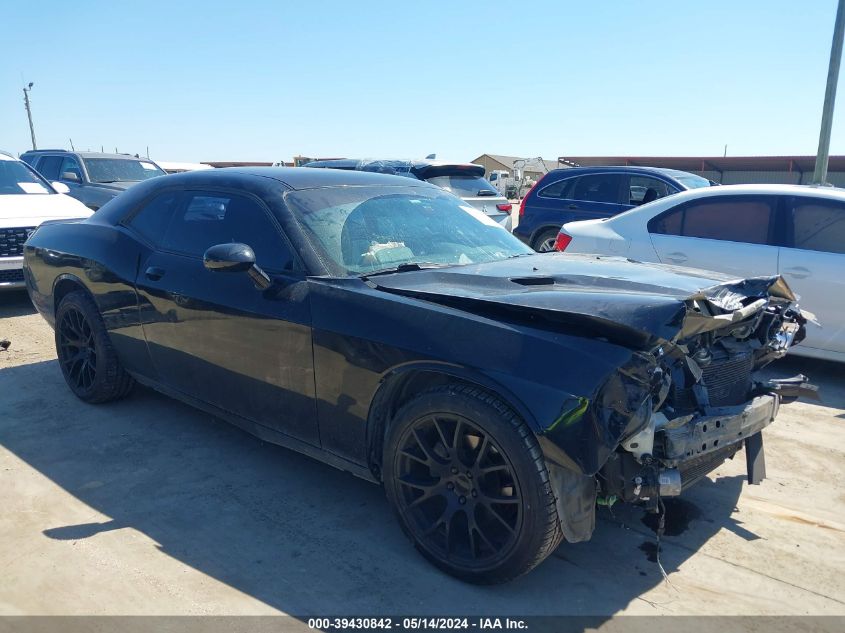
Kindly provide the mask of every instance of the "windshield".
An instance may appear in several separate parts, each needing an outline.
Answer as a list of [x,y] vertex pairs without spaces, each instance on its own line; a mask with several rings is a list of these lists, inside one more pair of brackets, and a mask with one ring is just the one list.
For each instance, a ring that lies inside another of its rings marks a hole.
[[122,159],[86,158],[85,162],[91,182],[102,183],[133,181],[139,181],[167,174],[152,162],[140,160]]
[[0,195],[43,194],[55,193],[48,183],[41,178],[23,162],[6,157],[0,153]]
[[484,178],[477,176],[455,175],[445,175],[443,176],[428,177],[427,181],[455,195],[463,198],[483,196],[497,196],[501,194]]
[[534,252],[502,227],[459,199],[447,193],[420,187],[336,187],[289,192],[285,197],[285,201],[318,251],[322,252],[335,273],[346,276],[359,275],[411,265],[455,265],[487,262]]
[[674,178],[686,187],[686,188],[691,189],[706,187],[710,187],[710,181],[702,177],[690,174],[691,175],[676,177]]

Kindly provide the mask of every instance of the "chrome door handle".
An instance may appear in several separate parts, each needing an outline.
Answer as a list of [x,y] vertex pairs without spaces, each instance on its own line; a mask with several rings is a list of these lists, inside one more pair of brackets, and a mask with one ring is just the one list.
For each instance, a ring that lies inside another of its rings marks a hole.
[[806,278],[811,276],[811,271],[803,266],[797,266],[795,267],[787,268],[784,270],[784,274],[800,279]]

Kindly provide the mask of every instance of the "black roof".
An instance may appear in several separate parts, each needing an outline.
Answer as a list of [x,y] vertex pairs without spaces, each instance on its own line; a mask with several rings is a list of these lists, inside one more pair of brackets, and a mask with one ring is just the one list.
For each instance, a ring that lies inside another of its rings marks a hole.
[[354,186],[376,185],[391,186],[420,186],[438,188],[427,183],[405,177],[369,172],[333,169],[315,169],[300,167],[233,167],[210,170],[201,170],[166,176],[189,184],[193,180],[207,182],[216,178],[226,179],[236,174],[274,179],[294,190],[349,185]]

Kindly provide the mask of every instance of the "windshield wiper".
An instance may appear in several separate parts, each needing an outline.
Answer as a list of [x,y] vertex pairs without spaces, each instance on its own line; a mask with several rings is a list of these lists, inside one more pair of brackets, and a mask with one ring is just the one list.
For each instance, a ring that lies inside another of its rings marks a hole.
[[481,197],[482,196],[495,196],[499,195],[498,192],[489,190],[480,190],[477,192],[477,196]]
[[422,263],[410,262],[397,265],[398,266],[378,270],[373,272],[364,273],[359,276],[363,279],[373,276],[405,272],[417,271],[426,269],[446,267],[450,265],[446,264],[441,264],[421,262]]

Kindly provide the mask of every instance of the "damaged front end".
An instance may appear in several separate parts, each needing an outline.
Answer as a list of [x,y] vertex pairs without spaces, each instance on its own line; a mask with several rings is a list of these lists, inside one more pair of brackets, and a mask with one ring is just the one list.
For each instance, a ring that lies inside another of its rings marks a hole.
[[649,354],[640,353],[640,363],[649,367],[645,374],[637,374],[641,386],[648,375],[650,390],[615,449],[598,473],[600,501],[607,503],[616,500],[644,504],[649,510],[657,511],[660,497],[680,495],[746,445],[748,483],[757,484],[766,476],[761,431],[773,421],[782,402],[789,402],[800,396],[816,397],[816,390],[802,375],[788,380],[762,381],[755,373],[774,359],[782,357],[790,346],[803,338],[806,319],[795,305],[795,297],[780,277],[751,279],[704,290],[686,300],[686,314],[676,337],[655,347]]

